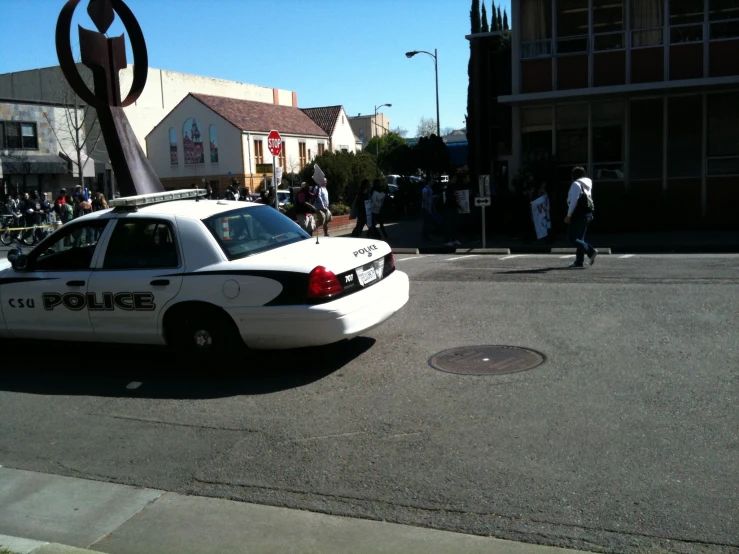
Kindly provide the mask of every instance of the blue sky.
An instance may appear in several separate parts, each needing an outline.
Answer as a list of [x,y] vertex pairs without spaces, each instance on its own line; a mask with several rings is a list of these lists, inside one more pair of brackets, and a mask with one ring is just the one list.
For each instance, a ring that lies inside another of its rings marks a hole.
[[[407,60],[405,51],[438,49],[440,110],[441,127],[462,128],[466,109],[468,46],[470,0],[158,0],[126,0],[142,27],[147,42],[150,66],[159,68],[297,91],[299,107],[310,107],[343,104],[349,116],[372,113],[375,105],[393,103],[393,108],[383,108],[393,127],[404,127],[413,137],[420,117],[435,117],[433,58],[422,54]],[[4,23],[0,38],[0,73],[57,65],[54,43],[55,21],[65,0],[0,0],[0,13]],[[86,13],[87,0],[82,0],[76,11],[76,23],[94,29]],[[124,32],[118,20],[108,32],[112,36]],[[484,0],[489,11],[491,0]],[[509,1],[503,4],[510,13]]]

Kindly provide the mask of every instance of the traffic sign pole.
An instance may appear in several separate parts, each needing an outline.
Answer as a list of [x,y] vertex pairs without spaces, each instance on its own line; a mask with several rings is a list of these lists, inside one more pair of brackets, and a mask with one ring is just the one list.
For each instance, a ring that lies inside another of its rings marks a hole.
[[267,137],[268,148],[273,157],[272,171],[273,179],[272,183],[275,188],[274,208],[278,208],[277,191],[276,167],[277,167],[276,159],[280,154],[283,147],[281,137],[278,131],[272,130]]
[[485,249],[486,247],[486,207],[483,205],[481,209],[482,211],[482,248]]

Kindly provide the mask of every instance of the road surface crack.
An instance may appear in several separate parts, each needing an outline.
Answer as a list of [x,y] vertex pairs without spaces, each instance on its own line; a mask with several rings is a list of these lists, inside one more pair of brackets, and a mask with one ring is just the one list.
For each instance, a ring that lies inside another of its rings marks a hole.
[[93,416],[110,418],[138,422],[178,427],[203,429],[223,431],[243,432],[256,433],[260,432],[259,430],[239,427],[214,426],[173,422],[153,419],[127,416],[95,413],[89,413],[88,416]]

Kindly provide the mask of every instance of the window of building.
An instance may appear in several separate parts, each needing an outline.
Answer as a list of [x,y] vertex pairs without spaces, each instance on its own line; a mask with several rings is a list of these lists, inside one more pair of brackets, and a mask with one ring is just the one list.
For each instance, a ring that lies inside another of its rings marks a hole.
[[670,5],[669,23],[670,25],[670,40],[671,44],[700,41],[703,40],[704,0],[671,0]]
[[609,50],[617,50],[625,48],[624,31],[625,25],[624,18],[625,8],[624,10],[623,0],[593,0],[593,31],[594,50],[598,51]]
[[286,164],[286,144],[283,140],[282,142],[282,146],[281,151],[279,157],[279,165],[285,170],[287,169]]
[[730,39],[739,37],[739,0],[709,0],[710,40]]
[[664,143],[663,122],[663,98],[636,100],[630,102],[630,179],[661,179],[663,175],[663,147]]
[[169,130],[169,136],[170,158],[170,165],[178,165],[178,159],[177,136],[176,129],[172,126]]
[[588,0],[561,0],[557,2],[557,54],[578,53],[587,52],[589,39],[589,15]]
[[558,180],[569,181],[571,171],[574,166],[580,166],[587,167],[588,159],[588,104],[573,104],[556,107],[556,156],[559,167]]
[[592,139],[593,172],[595,180],[624,180],[624,134],[625,104],[619,100],[614,102],[596,102],[591,105]]
[[526,108],[521,109],[522,141],[522,148],[524,156],[538,158],[542,156],[547,156],[552,154],[552,130],[553,126],[552,115],[552,108],[549,106]]
[[702,127],[703,109],[701,96],[673,97],[668,98],[667,169],[668,178],[700,177],[702,173]]
[[734,175],[739,174],[739,93],[708,94],[708,165],[707,169],[708,175]]
[[307,165],[306,144],[303,142],[299,142],[299,165],[301,170]]
[[263,144],[263,140],[254,140],[254,146],[255,164],[264,164]]
[[323,143],[319,143],[317,149],[318,154],[319,156],[323,154],[325,150],[325,146]]
[[632,47],[636,48],[641,47],[657,46],[663,44],[664,7],[662,0],[630,0],[631,16],[632,42]]
[[549,57],[552,52],[552,2],[545,0],[522,0],[521,11],[521,58]]
[[0,123],[0,148],[7,149],[32,150],[38,149],[37,124],[32,122],[25,122],[5,121]]

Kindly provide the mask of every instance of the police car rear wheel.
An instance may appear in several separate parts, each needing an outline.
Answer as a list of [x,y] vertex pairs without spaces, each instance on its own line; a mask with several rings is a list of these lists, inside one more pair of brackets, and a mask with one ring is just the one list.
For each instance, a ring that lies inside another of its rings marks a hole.
[[215,310],[191,310],[193,311],[180,312],[173,318],[171,327],[168,331],[168,343],[181,353],[203,354],[222,353],[239,344],[232,324],[228,319],[226,315],[219,313]]

